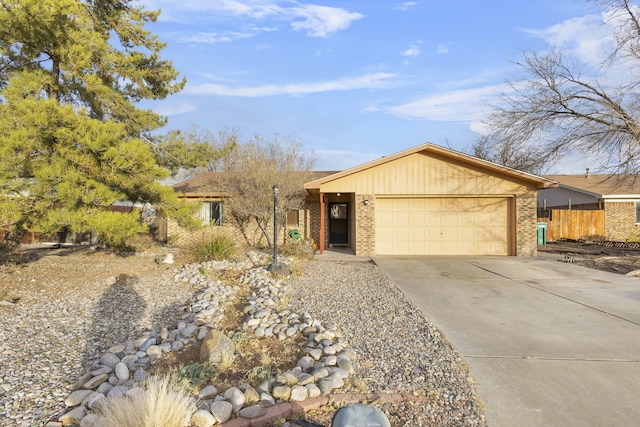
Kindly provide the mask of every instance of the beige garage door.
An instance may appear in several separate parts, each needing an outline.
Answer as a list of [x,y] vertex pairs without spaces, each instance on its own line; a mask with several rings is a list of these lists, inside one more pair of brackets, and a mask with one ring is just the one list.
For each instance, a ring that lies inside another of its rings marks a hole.
[[509,255],[509,199],[505,198],[377,198],[375,207],[376,217],[376,253],[392,255]]

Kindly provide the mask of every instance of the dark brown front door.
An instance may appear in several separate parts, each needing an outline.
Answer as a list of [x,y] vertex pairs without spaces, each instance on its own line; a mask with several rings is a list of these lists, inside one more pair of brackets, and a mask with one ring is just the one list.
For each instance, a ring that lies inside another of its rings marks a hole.
[[348,203],[329,203],[329,243],[333,245],[348,245]]

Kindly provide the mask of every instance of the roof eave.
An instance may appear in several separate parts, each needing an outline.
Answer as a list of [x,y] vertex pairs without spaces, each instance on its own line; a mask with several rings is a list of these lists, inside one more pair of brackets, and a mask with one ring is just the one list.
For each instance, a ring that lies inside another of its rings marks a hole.
[[305,184],[306,191],[315,190],[320,190],[322,184],[381,165],[382,164],[422,151],[426,151],[442,155],[446,157],[463,160],[469,163],[473,164],[529,182],[535,183],[538,189],[558,187],[559,183],[553,180],[540,176],[524,172],[498,164],[447,148],[438,146],[430,143],[427,143],[387,156],[363,164],[310,182]]
[[640,199],[640,194],[604,194],[600,196],[604,199]]

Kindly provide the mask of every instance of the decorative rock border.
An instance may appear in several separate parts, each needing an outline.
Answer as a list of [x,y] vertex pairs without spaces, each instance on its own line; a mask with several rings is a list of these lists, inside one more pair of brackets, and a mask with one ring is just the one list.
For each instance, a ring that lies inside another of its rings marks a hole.
[[288,291],[286,283],[273,277],[264,267],[255,267],[269,259],[265,254],[250,253],[250,261],[213,261],[183,266],[175,276],[173,281],[201,285],[203,289],[195,294],[185,315],[172,330],[165,329],[112,347],[95,361],[91,368],[77,379],[64,404],[70,409],[56,421],[47,422],[46,427],[56,427],[78,424],[82,427],[91,427],[96,415],[86,416],[103,404],[100,400],[146,392],[139,386],[147,376],[147,370],[167,352],[182,350],[186,345],[202,343],[210,330],[215,330],[223,318],[225,307],[235,300],[237,287],[206,277],[203,273],[210,270],[239,270],[245,272],[239,281],[253,289],[244,311],[245,319],[241,328],[259,338],[276,337],[282,341],[299,334],[307,339],[306,354],[298,362],[296,367],[260,384],[255,388],[247,384],[229,388],[222,394],[211,385],[200,390],[196,405],[198,409],[191,417],[192,426],[207,427],[228,422],[235,413],[239,420],[261,419],[277,411],[268,409],[280,402],[300,402],[325,396],[344,386],[344,380],[354,372],[351,359],[352,349],[334,325],[324,325],[306,313],[300,314],[277,308],[284,304]]

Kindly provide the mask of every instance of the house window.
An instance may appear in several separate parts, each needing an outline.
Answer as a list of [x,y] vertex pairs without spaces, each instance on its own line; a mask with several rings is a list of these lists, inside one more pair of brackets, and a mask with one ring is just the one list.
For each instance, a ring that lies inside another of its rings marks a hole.
[[293,210],[295,211],[291,211],[287,212],[286,223],[287,227],[292,228],[297,228],[299,224],[298,217],[299,219],[299,211],[297,210]]
[[635,202],[636,219],[635,221],[636,223],[640,223],[640,202]]
[[206,201],[201,204],[199,215],[200,219],[204,225],[212,225],[219,226],[223,225],[223,202],[219,201]]

